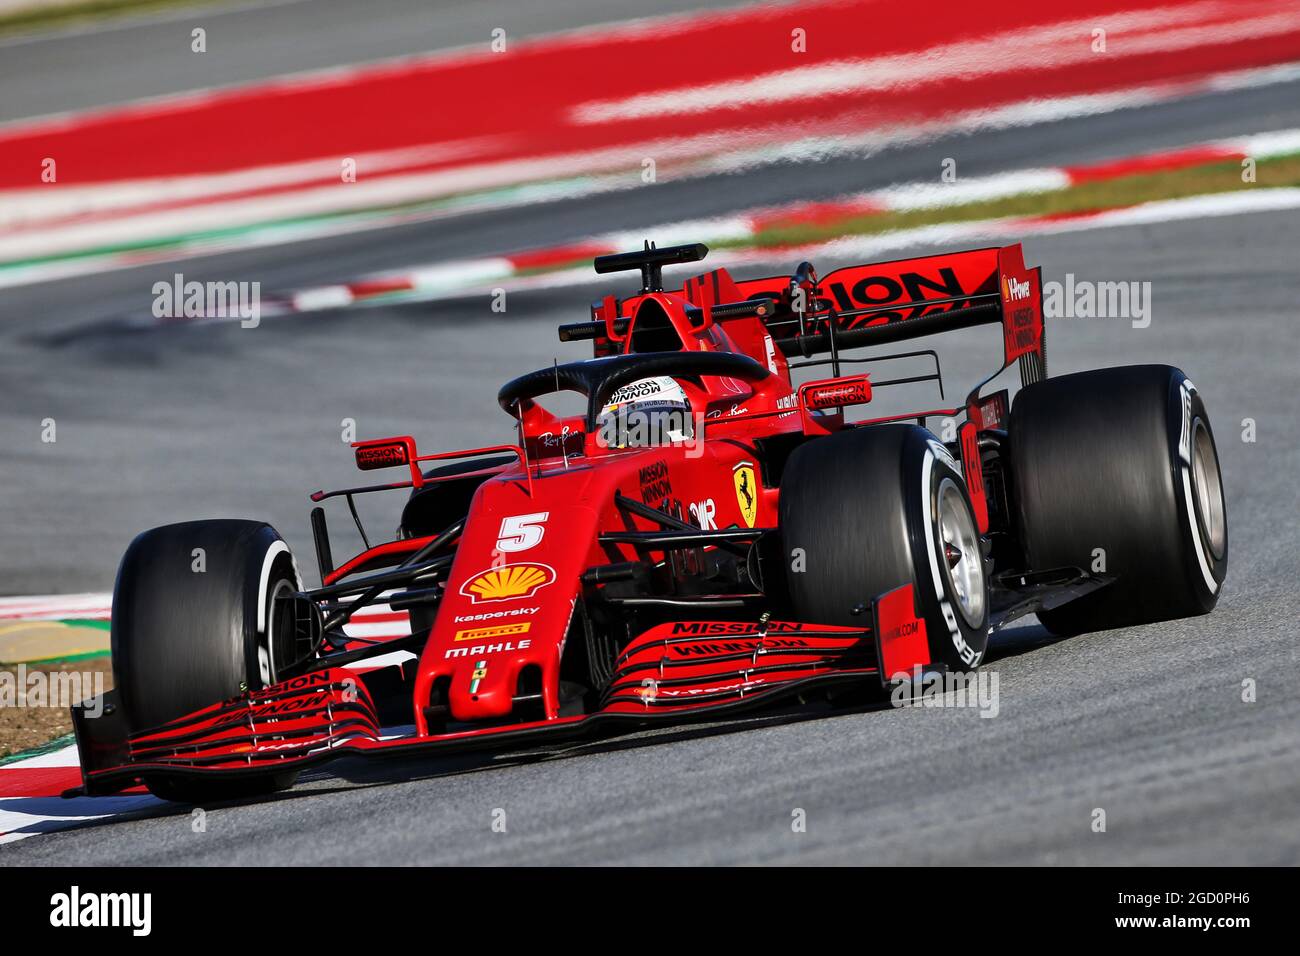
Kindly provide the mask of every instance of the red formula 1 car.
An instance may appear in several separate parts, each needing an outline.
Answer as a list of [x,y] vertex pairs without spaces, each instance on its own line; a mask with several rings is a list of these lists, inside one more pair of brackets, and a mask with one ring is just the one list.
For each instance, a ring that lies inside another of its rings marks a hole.
[[[879,693],[896,677],[975,668],[994,629],[1031,611],[1054,633],[1076,632],[1205,613],[1215,605],[1228,560],[1225,509],[1213,434],[1199,393],[1179,370],[1165,366],[1118,367],[1046,378],[1040,269],[1026,269],[1019,245],[845,268],[821,277],[805,262],[790,276],[737,281],[720,268],[663,291],[662,267],[703,259],[705,246],[647,249],[596,259],[596,272],[641,271],[638,293],[593,304],[589,320],[560,327],[561,341],[591,340],[595,357],[522,375],[500,388],[499,406],[517,421],[517,444],[422,455],[410,436],[361,441],[354,448],[359,469],[401,469],[404,480],[313,495],[315,501],[360,494],[400,488],[406,499],[397,537],[336,565],[322,507],[311,512],[323,586],[305,589],[293,555],[272,527],[255,521],[209,519],[145,531],[124,554],[113,595],[112,648],[116,689],[73,710],[86,794],[112,793],[141,781],[158,796],[185,801],[288,787],[299,770],[332,757],[500,749],[663,722],[717,717],[783,700]],[[1001,325],[1005,362],[960,405],[880,419],[850,420],[885,385],[942,379],[934,351],[880,353],[879,345],[984,323]],[[344,632],[352,614],[378,602],[410,621],[410,635],[375,643]],[[1015,362],[1023,383],[1015,398],[982,389]],[[875,377],[866,369],[906,360],[926,362],[925,374]],[[557,392],[577,392],[584,407],[572,416],[553,412]]]

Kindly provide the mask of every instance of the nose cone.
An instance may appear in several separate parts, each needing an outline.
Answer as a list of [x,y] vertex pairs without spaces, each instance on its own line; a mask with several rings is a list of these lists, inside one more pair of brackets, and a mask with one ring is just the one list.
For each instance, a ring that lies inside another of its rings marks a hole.
[[502,478],[486,481],[475,497],[420,664],[415,688],[417,729],[428,732],[422,707],[435,700],[447,707],[447,715],[456,723],[502,720],[513,716],[517,696],[541,693],[545,714],[558,716],[559,663],[580,587],[580,578],[596,548],[597,510],[588,503],[589,469],[574,469],[534,480],[531,496],[524,482]]
[[470,656],[459,661],[453,670],[449,699],[453,719],[460,721],[472,721],[506,717],[512,712],[515,690],[518,684],[517,676],[522,666],[520,659],[502,659],[500,650],[489,656],[485,647],[470,648]]
[[455,721],[471,721],[509,717],[526,668],[533,667],[542,675],[557,667],[573,606],[574,588],[561,589],[549,567],[550,587],[530,599],[474,603],[472,598],[457,603],[450,598],[425,650],[425,662],[439,674],[450,679],[446,701]]
[[536,617],[544,609],[536,605],[526,605],[515,609],[519,613],[513,622],[475,626],[470,622],[461,622],[439,655],[437,665],[441,673],[450,677],[447,699],[454,720],[469,721],[503,718],[510,715],[523,671],[529,665],[543,667],[546,649],[535,644]]

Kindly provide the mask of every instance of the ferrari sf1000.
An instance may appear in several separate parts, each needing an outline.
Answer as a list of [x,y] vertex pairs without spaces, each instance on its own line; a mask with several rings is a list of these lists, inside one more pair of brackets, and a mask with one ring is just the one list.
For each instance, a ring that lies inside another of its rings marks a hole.
[[[1047,377],[1040,269],[1026,269],[1019,245],[837,269],[822,277],[805,261],[791,275],[738,280],[719,268],[664,290],[663,267],[703,259],[705,246],[646,249],[596,259],[596,272],[640,271],[639,291],[596,301],[586,319],[559,328],[562,342],[591,341],[594,357],[532,371],[501,386],[497,401],[517,433],[513,443],[426,455],[408,435],[356,442],[356,466],[400,472],[401,480],[313,494],[312,526],[322,585],[307,588],[290,548],[268,523],[210,519],[155,528],[136,537],[119,565],[112,607],[113,691],[73,709],[85,794],[107,794],[140,783],[177,801],[262,793],[290,786],[299,770],[335,757],[508,749],[665,723],[717,718],[777,703],[880,695],[898,678],[976,669],[996,628],[1031,612],[1053,633],[1070,634],[1206,613],[1215,606],[1228,562],[1225,505],[1213,435],[1200,393],[1178,368],[1146,364]],[[940,362],[934,350],[882,351],[890,343],[987,323],[1000,327],[1002,364],[957,406],[917,409],[881,419],[854,416],[882,387],[922,382],[944,394]],[[369,545],[353,499],[388,490],[405,498],[395,539]],[[323,502],[343,498],[367,545],[359,555],[335,562]],[[410,632],[381,642],[347,629],[357,611],[380,604]],[[1017,395],[986,386],[1018,364]],[[580,396],[575,414],[554,411],[559,392]],[[887,373],[900,362],[920,363],[919,374]],[[191,569],[196,548],[206,556],[204,574]]]

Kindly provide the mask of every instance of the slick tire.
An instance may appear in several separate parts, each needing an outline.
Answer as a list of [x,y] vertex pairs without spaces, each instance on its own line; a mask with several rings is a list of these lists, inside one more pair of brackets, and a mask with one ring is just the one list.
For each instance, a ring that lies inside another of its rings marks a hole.
[[986,651],[989,629],[989,590],[982,548],[961,471],[945,447],[930,432],[911,424],[888,424],[854,429],[811,441],[797,448],[787,463],[781,480],[780,523],[790,600],[798,620],[814,623],[869,627],[871,600],[903,584],[915,584],[917,610],[926,623],[931,663],[962,671],[977,666]]
[[1201,396],[1180,370],[1162,364],[1101,369],[1052,378],[1026,387],[1015,397],[1008,430],[1016,516],[1030,569],[1070,566],[1115,576],[1114,583],[1038,616],[1052,633],[1069,634],[1141,624],[1207,613],[1217,602],[1227,568],[1228,546],[1225,500],[1213,434]]
[[[276,593],[302,588],[290,549],[270,525],[248,520],[206,520],[162,526],[140,534],[129,546],[120,565],[114,590],[111,637],[113,675],[131,733],[136,734],[276,680],[278,639],[269,633],[270,610]],[[236,780],[208,781],[182,777],[145,781],[152,793],[168,800],[222,799],[262,794],[293,785],[296,772]]]

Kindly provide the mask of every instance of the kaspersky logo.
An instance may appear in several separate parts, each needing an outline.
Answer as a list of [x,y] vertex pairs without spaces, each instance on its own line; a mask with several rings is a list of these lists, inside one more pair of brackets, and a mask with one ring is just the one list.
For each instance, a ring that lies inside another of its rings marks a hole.
[[537,563],[526,562],[505,565],[483,571],[471,577],[460,587],[460,593],[470,598],[474,604],[532,597],[542,588],[553,582],[555,578],[555,571],[548,565]]

